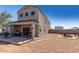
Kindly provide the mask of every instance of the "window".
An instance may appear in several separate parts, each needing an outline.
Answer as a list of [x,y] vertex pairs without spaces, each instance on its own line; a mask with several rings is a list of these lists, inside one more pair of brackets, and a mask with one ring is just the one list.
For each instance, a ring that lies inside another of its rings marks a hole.
[[41,33],[41,28],[40,31]]
[[45,28],[44,31],[45,33]]
[[28,13],[25,13],[25,16],[28,16]]
[[22,15],[24,14],[20,14],[20,17],[24,16]]
[[31,15],[35,15],[35,12],[33,11],[32,10]]

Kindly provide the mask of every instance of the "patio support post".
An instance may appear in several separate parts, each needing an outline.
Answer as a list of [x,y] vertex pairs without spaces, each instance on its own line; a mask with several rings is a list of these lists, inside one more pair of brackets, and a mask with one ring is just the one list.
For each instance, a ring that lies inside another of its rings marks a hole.
[[34,39],[35,35],[35,24],[32,24],[32,29],[31,27],[32,33],[32,39]]

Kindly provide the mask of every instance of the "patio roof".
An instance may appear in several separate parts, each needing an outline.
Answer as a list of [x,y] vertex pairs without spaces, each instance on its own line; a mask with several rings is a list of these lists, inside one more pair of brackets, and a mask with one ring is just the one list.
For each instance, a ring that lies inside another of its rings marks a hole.
[[24,20],[22,21],[18,21],[10,22],[9,25],[18,25],[29,24],[36,23],[34,24],[40,23],[38,21],[34,20]]
[[23,20],[19,21],[9,22],[12,23],[23,22],[37,22],[38,24],[38,21],[30,19],[28,20]]

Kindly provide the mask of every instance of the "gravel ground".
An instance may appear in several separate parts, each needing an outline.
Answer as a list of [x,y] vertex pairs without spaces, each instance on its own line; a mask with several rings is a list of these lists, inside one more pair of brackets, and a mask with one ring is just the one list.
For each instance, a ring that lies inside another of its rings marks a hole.
[[26,53],[27,52],[32,53],[30,52],[34,53],[32,52],[37,53],[41,53],[39,52],[44,53],[69,53],[74,52],[72,53],[76,52],[75,53],[79,52],[79,39],[78,38],[76,39],[72,38],[74,39],[72,39],[68,37],[64,37],[60,35],[54,34],[46,34],[48,35],[43,35],[45,36],[34,38],[36,39],[32,41],[21,45],[15,45],[7,43],[0,42],[0,52],[9,53]]

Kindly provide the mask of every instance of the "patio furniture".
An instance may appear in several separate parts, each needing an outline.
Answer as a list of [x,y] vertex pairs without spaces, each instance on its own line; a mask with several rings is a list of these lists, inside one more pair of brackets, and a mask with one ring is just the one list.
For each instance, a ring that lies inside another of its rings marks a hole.
[[5,38],[9,37],[9,32],[4,32],[3,34]]
[[14,30],[14,35],[17,36],[21,36],[21,31],[17,30],[15,32]]
[[2,34],[4,33],[0,32],[0,36],[4,35]]

